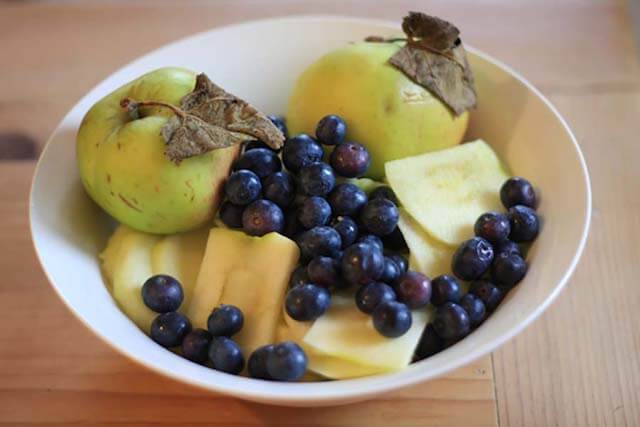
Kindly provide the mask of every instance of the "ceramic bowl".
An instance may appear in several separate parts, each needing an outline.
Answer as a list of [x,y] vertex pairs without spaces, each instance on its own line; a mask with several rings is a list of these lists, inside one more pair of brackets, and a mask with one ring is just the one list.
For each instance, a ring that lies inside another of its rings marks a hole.
[[566,122],[543,95],[512,69],[476,49],[467,49],[476,80],[479,102],[477,110],[473,111],[467,141],[479,137],[489,142],[515,174],[527,177],[535,184],[541,197],[540,213],[544,219],[543,231],[529,253],[530,270],[527,276],[478,330],[457,344],[400,372],[358,379],[312,383],[275,383],[224,374],[190,362],[156,345],[121,312],[105,287],[97,258],[112,229],[112,222],[84,193],[76,167],[75,137],[83,115],[94,102],[121,85],[154,68],[172,65],[205,72],[217,83],[269,113],[283,113],[296,77],[311,63],[325,52],[373,34],[388,36],[398,34],[400,24],[340,17],[307,16],[264,20],[215,29],[169,44],[138,59],[109,76],[75,105],[55,130],[41,156],[34,177],[30,202],[31,229],[35,248],[48,279],[60,297],[73,313],[100,338],[124,355],[157,372],[188,384],[249,400],[282,405],[315,406],[352,402],[434,378],[485,355],[521,331],[547,308],[567,282],[583,250],[590,222],[591,198],[587,169],[578,145]]

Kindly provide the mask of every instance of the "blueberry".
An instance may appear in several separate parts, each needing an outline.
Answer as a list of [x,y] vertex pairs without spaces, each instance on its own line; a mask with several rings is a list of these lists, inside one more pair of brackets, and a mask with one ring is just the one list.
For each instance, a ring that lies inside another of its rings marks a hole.
[[222,203],[219,210],[219,214],[220,218],[224,224],[230,228],[242,228],[242,214],[244,210],[244,206],[239,206],[234,204],[227,200]]
[[209,316],[207,322],[208,331],[214,336],[223,336],[230,337],[237,333],[242,329],[244,322],[244,317],[242,311],[237,307],[233,305],[228,305],[222,304],[218,307],[214,308],[212,312]]
[[384,244],[385,248],[396,251],[401,251],[403,252],[408,250],[408,246],[400,229],[396,226],[392,232],[388,235],[382,236],[382,240]]
[[290,277],[289,282],[289,287],[292,288],[300,285],[305,284],[310,282],[309,275],[308,277],[306,266],[300,265],[293,271]]
[[263,182],[263,192],[265,198],[272,201],[282,208],[285,208],[291,205],[294,200],[296,190],[294,180],[289,173],[281,171],[268,176]]
[[343,249],[349,246],[354,243],[358,235],[358,228],[356,222],[348,216],[338,216],[332,220],[331,225],[341,236],[342,246]]
[[382,240],[377,236],[370,234],[366,234],[361,236],[357,239],[357,243],[366,243],[372,245],[382,252],[384,250],[384,246]]
[[459,305],[464,308],[467,313],[469,317],[471,327],[474,328],[480,325],[484,320],[486,316],[486,309],[484,304],[480,298],[473,294],[469,293],[461,298]]
[[383,185],[374,189],[369,195],[369,199],[374,200],[374,199],[383,198],[391,201],[397,206],[399,206],[399,202],[397,197],[394,191],[388,186]]
[[447,340],[459,340],[470,333],[470,319],[468,314],[459,304],[448,302],[436,309],[433,321],[433,328],[440,338]]
[[494,258],[504,253],[511,254],[515,254],[524,257],[522,252],[520,248],[516,243],[509,240],[505,240],[493,245],[494,249]]
[[303,377],[307,369],[308,359],[302,348],[297,344],[291,341],[287,341],[274,346],[272,351],[269,351],[266,355],[266,371],[270,378],[277,381],[297,381]]
[[459,303],[461,296],[461,292],[460,285],[454,277],[447,275],[442,275],[432,279],[432,294],[431,303],[436,306],[440,306],[447,302]]
[[437,334],[434,329],[432,324],[428,324],[423,332],[414,354],[414,360],[417,361],[422,360],[435,354],[443,350],[444,348],[444,342]]
[[341,248],[341,238],[339,233],[331,227],[324,226],[315,227],[303,233],[298,237],[297,242],[300,249],[302,259],[310,260],[314,257],[319,256],[337,257]]
[[509,236],[509,239],[515,242],[528,242],[532,241],[537,237],[539,230],[539,220],[538,216],[534,210],[526,206],[517,205],[509,208],[508,215],[511,226],[511,232]]
[[512,177],[504,183],[500,190],[500,198],[504,206],[508,209],[516,205],[523,205],[535,209],[536,205],[536,196],[535,191],[530,182],[523,178],[519,177]]
[[330,288],[336,286],[340,279],[340,265],[338,260],[328,257],[321,256],[312,259],[307,266],[307,275],[310,282],[325,288]]
[[503,214],[495,212],[490,212],[483,214],[479,217],[474,226],[474,231],[476,236],[481,237],[493,244],[498,243],[507,239],[511,230],[509,219]]
[[353,216],[357,215],[360,210],[367,202],[367,196],[365,192],[355,185],[350,183],[344,183],[336,186],[328,196],[328,200],[332,208],[334,215],[348,215]]
[[393,285],[404,273],[398,265],[392,258],[385,256],[384,259],[384,267],[383,272],[380,278],[381,281],[385,283],[391,284]]
[[208,358],[208,350],[213,336],[206,330],[198,328],[188,333],[184,338],[182,342],[182,355],[186,358],[197,363],[205,363]]
[[381,198],[370,200],[362,209],[360,215],[360,221],[369,232],[379,236],[384,236],[393,232],[397,225],[399,218],[399,213],[395,204],[389,200]]
[[304,228],[309,229],[319,226],[322,226],[327,224],[331,216],[332,212],[331,208],[328,202],[321,197],[315,196],[305,198],[297,212],[297,218],[299,222]]
[[493,249],[490,243],[481,237],[475,237],[462,243],[454,254],[452,262],[452,271],[459,279],[468,281],[480,278],[488,269],[494,257]]
[[284,164],[288,170],[296,174],[300,169],[313,163],[321,161],[324,153],[321,145],[308,135],[305,134],[301,134],[287,140],[286,141],[283,148],[282,157]]
[[408,263],[407,259],[403,256],[398,254],[388,256],[399,266],[401,273],[402,274],[408,271]]
[[285,301],[285,308],[288,315],[295,320],[302,321],[310,321],[316,319],[326,312],[330,305],[331,297],[329,293],[325,288],[312,284],[304,284],[290,289],[287,294]]
[[503,298],[503,295],[499,288],[490,282],[485,280],[479,280],[471,283],[469,289],[469,293],[473,294],[480,298],[484,304],[487,312],[491,312],[495,310]]
[[248,361],[248,371],[249,375],[253,378],[269,380],[273,378],[268,374],[266,363],[267,359],[274,349],[274,345],[270,344],[258,348],[252,353]]
[[415,271],[409,271],[403,275],[394,286],[398,301],[405,303],[409,308],[414,309],[421,308],[428,304],[431,298],[432,291],[431,280],[423,274]]
[[272,115],[268,115],[270,116],[267,116],[272,123],[281,131],[285,139],[288,138],[288,130],[287,128],[285,119],[282,117]]
[[176,312],[169,312],[158,315],[153,321],[150,330],[150,335],[153,340],[154,341],[164,347],[169,348],[175,347],[180,345],[185,337],[191,330],[191,324],[188,318],[180,313]]
[[384,301],[377,306],[372,315],[373,324],[376,330],[382,335],[386,337],[393,338],[401,336],[409,330],[412,323],[412,317],[411,312],[405,304],[394,301]]
[[299,182],[302,192],[311,196],[326,196],[335,187],[336,179],[333,171],[328,164],[321,162],[315,162],[300,169],[299,174]]
[[322,144],[329,145],[336,145],[344,142],[347,130],[346,122],[340,117],[336,115],[327,115],[318,122],[315,133],[317,138]]
[[245,362],[241,350],[236,342],[229,338],[221,336],[213,338],[209,348],[208,356],[213,368],[220,371],[236,375],[240,373],[244,367]]
[[370,155],[366,148],[362,145],[354,142],[346,142],[336,146],[330,156],[330,164],[338,175],[351,178],[363,176],[370,165],[371,161]]
[[248,234],[254,236],[262,236],[271,232],[281,232],[284,227],[284,215],[281,209],[274,203],[267,200],[261,199],[253,202],[245,208],[242,216],[243,224],[243,230]]
[[514,286],[522,280],[526,274],[527,270],[527,265],[525,261],[521,256],[517,254],[502,253],[494,258],[491,268],[491,279],[498,285],[506,288],[510,288]]
[[236,205],[246,205],[258,199],[262,190],[260,179],[254,172],[247,170],[239,170],[232,173],[227,180],[225,184],[225,193],[230,202]]
[[175,311],[179,308],[184,298],[184,293],[181,285],[174,277],[167,275],[154,275],[145,281],[142,287],[142,298],[146,306],[157,313],[163,313]]
[[248,141],[243,142],[243,152],[247,152],[247,151],[260,148],[267,149],[274,151],[274,150],[265,143],[259,140],[252,140]]
[[342,258],[341,264],[343,279],[350,284],[358,284],[363,285],[378,280],[382,274],[384,269],[384,258],[382,252],[376,247],[366,243],[355,243],[346,249]]
[[372,282],[359,288],[355,296],[356,306],[363,312],[367,314],[373,313],[377,306],[386,301],[396,301],[396,295],[393,289],[387,284],[379,282]]
[[281,170],[282,168],[281,162],[276,153],[272,150],[264,148],[257,148],[244,152],[234,164],[234,170],[250,170],[263,179]]

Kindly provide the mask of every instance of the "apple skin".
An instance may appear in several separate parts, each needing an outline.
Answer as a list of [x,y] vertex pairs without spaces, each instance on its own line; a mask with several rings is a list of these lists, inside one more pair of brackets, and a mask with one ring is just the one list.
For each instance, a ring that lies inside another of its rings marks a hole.
[[378,180],[384,177],[384,163],[388,161],[451,147],[461,142],[468,125],[468,112],[456,117],[444,104],[427,90],[414,83],[401,72],[388,63],[388,59],[400,48],[400,44],[360,42],[348,45],[327,54],[308,67],[298,79],[288,106],[287,123],[291,134],[306,133],[314,135],[317,122],[327,114],[339,114],[347,123],[347,139],[358,142],[366,146],[372,157],[371,167],[365,176]]
[[164,155],[165,143],[160,131],[172,113],[166,108],[143,108],[139,119],[132,119],[120,105],[122,98],[129,97],[137,101],[148,100],[159,101],[179,105],[182,97],[194,89],[196,75],[193,71],[177,68],[162,68],[146,74],[116,90],[99,101],[85,115],[77,135],[77,160],[83,185],[93,200],[118,221],[140,231],[159,234],[166,234],[190,230],[203,225],[212,219],[220,202],[223,184],[241,147],[236,146],[218,150],[184,160],[177,166]]

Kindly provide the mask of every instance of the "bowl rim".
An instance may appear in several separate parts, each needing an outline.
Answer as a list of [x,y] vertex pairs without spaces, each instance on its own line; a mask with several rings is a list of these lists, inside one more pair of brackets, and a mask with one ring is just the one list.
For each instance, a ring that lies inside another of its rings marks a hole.
[[[32,178],[29,193],[29,224],[31,241],[39,263],[50,285],[72,314],[86,327],[117,352],[138,364],[164,376],[206,391],[227,394],[238,398],[264,403],[303,406],[334,404],[341,401],[350,402],[361,400],[433,379],[474,361],[496,349],[522,331],[541,315],[563,290],[574,271],[584,250],[589,233],[592,211],[592,192],[587,164],[576,138],[566,121],[555,107],[542,93],[516,70],[482,51],[465,43],[465,48],[470,53],[508,73],[543,102],[553,114],[569,137],[577,154],[584,181],[585,190],[584,223],[577,249],[563,275],[556,285],[539,306],[520,322],[511,327],[502,335],[475,348],[464,358],[460,358],[453,362],[444,363],[430,370],[428,375],[418,373],[411,377],[401,377],[402,371],[360,378],[316,383],[270,383],[268,391],[261,387],[251,388],[252,384],[264,384],[264,381],[250,378],[242,378],[243,387],[219,385],[184,376],[148,362],[142,357],[113,342],[86,320],[70,303],[55,283],[46,267],[37,245],[34,230],[34,189],[43,159],[50,148],[52,139],[60,130],[67,117],[92,91],[121,70],[168,47],[215,32],[253,26],[259,24],[273,24],[289,22],[323,22],[329,25],[336,22],[352,22],[356,24],[368,24],[399,29],[399,21],[327,14],[295,14],[233,23],[207,29],[166,43],[135,58],[110,73],[97,83],[70,108],[50,135],[38,159]],[[346,383],[355,385],[346,391],[338,387],[326,387],[339,382],[341,386]],[[184,360],[175,354],[169,353],[180,360]],[[311,392],[310,388],[318,389]]]

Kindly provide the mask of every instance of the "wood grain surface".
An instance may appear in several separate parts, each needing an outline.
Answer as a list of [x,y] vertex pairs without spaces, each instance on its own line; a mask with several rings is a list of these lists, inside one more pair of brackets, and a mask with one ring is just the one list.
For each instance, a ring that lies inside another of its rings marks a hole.
[[[640,263],[640,142],[640,70],[626,4],[621,1],[572,0],[414,1],[367,1],[223,0],[217,1],[63,2],[0,2],[0,157],[23,158],[40,149],[63,114],[93,85],[136,56],[176,38],[224,24],[272,16],[300,13],[344,14],[397,20],[406,10],[424,10],[452,20],[462,29],[466,41],[516,68],[549,96],[572,126],[585,153],[592,179],[594,215],[586,252],[566,290],[539,320],[492,355],[441,379],[363,403],[324,409],[293,409],[269,407],[203,393],[161,377],[129,362],[97,339],[72,317],[48,285],[35,259],[28,232],[27,191],[34,164],[28,161],[0,162],[0,242],[2,246],[0,296],[5,305],[0,312],[0,422],[9,425],[162,425],[315,425],[319,426],[404,425],[605,426],[640,426],[640,288],[635,281]],[[32,148],[16,148],[16,138]]]

